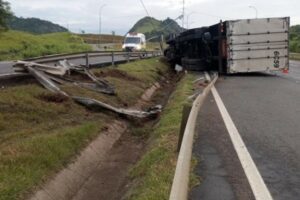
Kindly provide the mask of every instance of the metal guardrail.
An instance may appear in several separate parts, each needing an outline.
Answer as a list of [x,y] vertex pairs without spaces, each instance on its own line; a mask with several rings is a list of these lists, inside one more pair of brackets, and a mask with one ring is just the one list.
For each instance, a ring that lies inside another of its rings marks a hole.
[[82,58],[86,58],[87,54],[90,57],[100,57],[104,56],[121,55],[132,57],[133,56],[140,56],[145,55],[158,56],[162,55],[162,52],[160,51],[148,51],[134,52],[114,51],[91,51],[87,52],[71,53],[61,54],[49,55],[45,56],[32,58],[26,59],[24,61],[46,62],[52,62],[64,59],[71,59]]
[[[59,54],[40,57],[31,58],[29,59],[25,59],[24,61],[40,63],[44,64],[49,63],[58,62],[56,61],[67,59],[67,60],[78,59],[85,59],[85,60],[84,64],[88,67],[92,67],[113,65],[131,61],[140,59],[149,58],[160,56],[162,55],[162,51],[147,51],[135,52],[113,51],[92,51],[88,52],[75,53],[63,54]],[[18,73],[9,73],[5,74],[0,74],[0,79],[8,78],[12,78],[22,76],[22,74]],[[98,58],[105,57],[111,57],[111,60],[107,61],[103,61],[99,60],[99,62],[91,64],[90,62],[90,58],[94,57],[100,57]],[[116,59],[116,56],[124,56],[124,59]]]
[[212,87],[217,80],[218,76],[217,73],[215,77],[211,82],[196,99],[193,103],[192,108],[190,112],[184,133],[177,162],[176,169],[171,190],[170,196],[169,200],[188,200],[188,189],[189,181],[190,165],[192,154],[193,141],[195,132],[196,120],[200,109],[205,99],[209,93]]

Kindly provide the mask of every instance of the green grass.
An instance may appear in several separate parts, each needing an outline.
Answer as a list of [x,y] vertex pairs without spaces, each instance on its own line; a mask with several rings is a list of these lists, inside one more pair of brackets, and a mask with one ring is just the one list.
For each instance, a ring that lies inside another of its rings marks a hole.
[[293,60],[300,60],[300,53],[290,53],[290,59]]
[[151,144],[147,152],[138,163],[131,171],[131,177],[134,183],[133,189],[129,192],[128,197],[129,200],[163,200],[168,199],[173,178],[176,164],[177,155],[176,151],[179,131],[180,127],[183,106],[187,103],[186,98],[192,93],[194,76],[192,75],[186,75],[180,82],[176,90],[173,94],[169,103],[163,112],[159,124],[153,130],[150,136],[151,138]]
[[9,60],[22,59],[40,56],[62,53],[69,53],[86,51],[91,50],[91,47],[83,42],[82,38],[73,34],[69,33],[58,33],[38,35],[33,35],[29,33],[14,31],[8,31],[0,34],[0,60]]
[[[147,42],[146,50],[147,49],[149,51],[160,50],[160,43],[158,42]],[[163,47],[166,47],[166,45],[164,42]]]
[[89,44],[97,44],[99,43],[99,39],[101,44],[106,43],[117,43],[121,44],[123,42],[124,38],[124,36],[114,35],[116,36],[105,34],[101,34],[99,38],[99,35],[100,34],[79,34],[80,38],[81,36],[85,42]]
[[96,73],[103,72],[105,73],[113,69],[116,69],[126,73],[130,76],[135,77],[139,80],[140,84],[138,85],[144,89],[145,89],[149,87],[155,82],[163,75],[165,74],[168,69],[168,67],[163,61],[158,58],[154,58],[150,59],[147,59],[136,62],[132,62],[125,64],[123,64],[117,67],[111,67],[103,69],[97,69],[93,71]]
[[11,200],[20,198],[31,188],[41,182],[44,177],[48,177],[54,171],[63,167],[72,156],[100,132],[101,129],[109,118],[103,114],[99,113],[92,113],[68,99],[61,103],[47,102],[41,99],[40,96],[49,96],[53,95],[39,86],[34,84],[7,88],[1,90],[0,109],[1,110],[0,117],[0,200]]
[[[49,92],[37,84],[33,83],[28,83],[24,85],[0,88],[1,95],[0,105],[0,200],[11,200],[22,199],[32,192],[32,189],[50,177],[56,172],[64,167],[73,159],[75,155],[100,133],[103,128],[117,116],[106,112],[100,113],[90,111],[81,106],[76,104],[70,99],[61,97]],[[158,79],[162,71],[166,73],[167,67],[156,58],[128,63],[124,65],[120,65],[117,69],[127,71],[128,75],[132,76],[133,80],[129,81],[121,77],[107,77],[107,79],[114,83],[119,95],[115,97],[80,89],[74,86],[65,86],[70,94],[78,93],[82,95],[105,101],[112,104],[122,107],[124,102],[133,105],[139,98],[146,87],[150,85]],[[102,71],[116,70],[117,68],[110,67]],[[57,99],[62,101],[53,102],[48,99]]]

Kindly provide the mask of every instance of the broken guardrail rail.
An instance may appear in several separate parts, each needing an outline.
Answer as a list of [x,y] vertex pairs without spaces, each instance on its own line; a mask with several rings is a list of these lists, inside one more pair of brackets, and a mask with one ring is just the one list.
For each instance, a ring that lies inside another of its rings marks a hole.
[[[85,67],[81,66],[77,66],[70,63],[66,60],[58,62],[55,66],[48,65],[35,63],[33,62],[19,61],[14,65],[14,70],[17,72],[28,73],[35,77],[37,81],[47,89],[52,92],[60,94],[64,96],[72,98],[76,102],[89,108],[103,108],[114,112],[119,114],[137,118],[147,118],[156,116],[162,111],[162,106],[158,105],[150,108],[146,111],[141,111],[132,109],[128,109],[118,108],[97,100],[89,98],[83,97],[73,96],[68,94],[60,89],[56,83],[63,84],[69,82],[73,83],[74,85],[82,87],[106,94],[112,95],[116,94],[113,86],[105,80],[98,77]],[[70,76],[72,72],[75,72],[83,74],[93,81],[93,83],[89,83],[74,81]],[[64,76],[68,75],[68,77]]]
[[[115,66],[114,65],[118,63],[128,62],[132,60],[136,60],[138,59],[154,57],[163,55],[161,51],[146,51],[134,52],[114,51],[87,51],[89,52],[70,53],[62,54],[48,55],[40,57],[30,58],[23,61],[29,62],[33,62],[41,64],[54,63],[67,59],[67,60],[78,59],[83,59],[86,60],[79,65],[84,65],[87,67],[101,67],[111,65]],[[28,75],[29,74],[23,73],[13,73],[9,72],[4,74],[0,74],[0,79],[7,79],[16,77],[20,77]],[[94,63],[90,62],[90,58],[97,57],[107,57],[107,56],[111,57],[111,59],[98,61]],[[117,59],[116,56],[124,56],[124,58],[122,59]],[[16,63],[15,60],[14,63]]]

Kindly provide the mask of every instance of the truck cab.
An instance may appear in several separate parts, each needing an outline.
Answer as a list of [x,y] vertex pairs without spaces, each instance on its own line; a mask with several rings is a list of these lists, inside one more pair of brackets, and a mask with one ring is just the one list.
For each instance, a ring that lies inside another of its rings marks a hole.
[[146,38],[144,34],[140,33],[128,33],[125,37],[122,47],[123,51],[141,51],[146,49]]

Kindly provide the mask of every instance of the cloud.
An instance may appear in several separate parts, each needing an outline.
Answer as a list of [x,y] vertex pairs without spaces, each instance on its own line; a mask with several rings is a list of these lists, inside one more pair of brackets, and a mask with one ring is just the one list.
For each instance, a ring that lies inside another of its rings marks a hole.
[[[102,4],[108,5],[103,9],[102,18],[103,32],[109,33],[113,30],[120,34],[124,34],[132,27],[135,22],[146,15],[146,14],[139,0],[49,0],[8,0],[11,4],[12,10],[17,16],[30,17],[36,17],[48,20],[66,26],[68,25],[71,30],[77,32],[81,30],[88,32],[98,32],[99,20],[99,9]],[[185,0],[186,4],[186,14],[194,13],[189,16],[190,27],[194,27],[205,26],[217,23],[221,19],[223,20],[245,18],[251,18],[255,16],[254,10],[247,6],[252,5],[258,9],[258,17],[292,16],[291,20],[292,24],[300,24],[300,15],[297,9],[300,7],[300,1],[296,0],[289,0],[288,3],[281,0],[250,0],[246,1],[234,0]],[[143,0],[151,16],[156,18],[162,20],[168,17],[175,18],[181,14],[182,10],[182,0]]]

